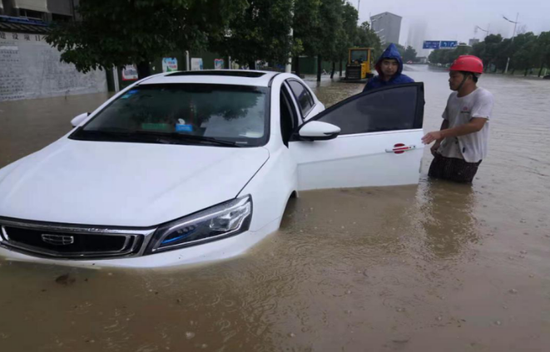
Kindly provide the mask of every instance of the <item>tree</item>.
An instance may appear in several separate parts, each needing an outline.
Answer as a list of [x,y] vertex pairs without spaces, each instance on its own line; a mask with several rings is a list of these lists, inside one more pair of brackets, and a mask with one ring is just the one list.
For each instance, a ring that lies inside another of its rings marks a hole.
[[550,32],[542,32],[536,40],[535,59],[540,68],[538,75],[540,77],[545,66],[546,67],[550,67]]
[[320,26],[320,8],[321,0],[295,0],[294,7],[293,23],[294,45],[295,50],[294,55],[295,68],[296,74],[300,75],[299,59],[299,55],[303,53],[309,56],[316,56],[321,43],[318,33],[318,29]]
[[524,75],[526,76],[530,69],[532,69],[536,62],[536,58],[534,54],[536,46],[536,40],[533,39],[521,46],[519,50],[515,52],[512,58],[514,66],[514,69],[525,69]]
[[317,53],[317,81],[321,81],[322,62],[324,58],[330,61],[335,61],[338,57],[338,49],[337,45],[338,39],[342,37],[341,33],[343,25],[342,15],[343,9],[343,0],[321,0],[320,9],[320,26],[318,30],[318,35],[322,39]]
[[[405,47],[397,43],[394,43],[395,47],[396,46],[401,57],[403,58],[405,53],[406,49]],[[388,45],[390,44],[388,43],[387,43]]]
[[344,0],[295,0],[294,23],[294,34],[295,41],[302,45],[303,50],[302,52],[309,56],[317,56],[317,80],[320,81],[321,77],[322,59],[332,60],[338,56],[338,50],[337,45],[338,39],[342,37],[343,15]]
[[56,24],[46,38],[47,42],[62,52],[61,60],[75,65],[78,70],[84,72],[100,68],[108,69],[114,66],[119,67],[133,63],[137,64],[138,76],[142,78],[150,74],[150,62],[156,58],[186,49],[204,47],[210,39],[220,38],[224,35],[227,23],[241,13],[247,4],[247,0],[81,0],[77,10],[81,18],[80,21]]
[[[535,58],[535,44],[531,45],[529,43],[536,41],[536,36],[531,32],[529,32],[524,34],[520,34],[515,37],[509,48],[508,53],[511,58],[510,64],[512,67],[512,73],[517,69],[526,69],[525,65],[534,65],[536,61]],[[525,48],[526,45],[530,45],[529,47],[530,48]],[[532,57],[531,59],[528,59],[528,55]],[[531,66],[527,68],[533,68]]]
[[358,20],[358,13],[354,6],[346,2],[343,7],[342,12],[342,25],[337,36],[336,45],[336,54],[333,63],[333,69],[330,77],[333,78],[335,67],[334,61],[338,61],[340,64],[340,77],[342,74],[342,61],[347,61],[349,53],[349,48],[353,47],[356,41],[358,28],[356,24]]
[[290,54],[293,50],[290,32],[292,24],[292,6],[293,0],[249,0],[247,8],[241,14],[230,21],[228,27],[230,34],[212,42],[210,47],[214,51],[226,56],[230,56],[240,64],[247,64],[253,69],[256,60],[262,60],[272,63],[286,63]]
[[369,47],[373,49],[371,54],[374,61],[382,54],[382,46],[379,38],[375,31],[370,28],[370,24],[367,22],[363,22],[357,30],[357,35],[355,43],[355,47]]
[[410,62],[415,62],[417,59],[417,53],[415,49],[413,47],[409,46],[408,46],[405,51],[403,55],[403,61],[405,62],[412,61]]
[[485,45],[485,49],[483,53],[483,56],[479,56],[482,60],[484,64],[486,72],[490,68],[490,64],[494,63],[496,61],[497,55],[499,51],[499,45],[503,39],[499,33],[498,35],[490,35],[486,37],[484,41]]

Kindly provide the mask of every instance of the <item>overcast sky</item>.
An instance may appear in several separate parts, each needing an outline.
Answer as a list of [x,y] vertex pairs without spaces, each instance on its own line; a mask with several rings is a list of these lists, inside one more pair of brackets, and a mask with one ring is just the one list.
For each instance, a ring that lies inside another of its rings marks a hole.
[[[490,33],[499,33],[506,37],[511,37],[514,25],[502,19],[503,15],[514,21],[519,11],[519,27],[525,25],[528,31],[532,31],[537,34],[543,31],[550,31],[550,0],[415,0],[360,0],[360,23],[369,20],[369,15],[373,15],[387,11],[403,17],[401,28],[400,43],[406,44],[410,26],[419,21],[426,23],[426,40],[456,40],[466,42],[471,38],[483,38],[481,31],[474,35],[474,27],[477,25],[485,29],[489,26]],[[359,0],[347,0],[357,8]]]

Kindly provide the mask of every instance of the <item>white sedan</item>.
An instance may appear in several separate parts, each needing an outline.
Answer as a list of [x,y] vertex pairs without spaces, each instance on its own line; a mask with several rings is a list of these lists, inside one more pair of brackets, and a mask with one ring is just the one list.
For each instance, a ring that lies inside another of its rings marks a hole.
[[80,115],[71,120],[76,129],[43,149],[0,169],[0,256],[13,260],[84,266],[131,267],[156,267],[217,260],[241,254],[278,229],[289,199],[302,190],[411,184],[418,183],[423,147],[421,143],[424,101],[422,83],[395,86],[359,94],[326,109],[302,80],[292,74],[254,71],[228,71],[168,72],[146,78],[120,92],[93,112]]

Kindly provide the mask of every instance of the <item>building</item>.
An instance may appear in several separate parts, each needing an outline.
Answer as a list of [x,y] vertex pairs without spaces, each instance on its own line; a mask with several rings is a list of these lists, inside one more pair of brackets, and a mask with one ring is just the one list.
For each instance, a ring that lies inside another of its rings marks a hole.
[[383,44],[387,44],[391,43],[398,44],[400,35],[402,17],[388,12],[384,12],[371,17],[371,23],[372,29],[376,32],[380,39]]
[[426,41],[427,35],[427,22],[417,20],[410,23],[409,28],[406,45],[404,46],[409,46],[413,47],[416,51],[418,56],[425,56],[429,55],[429,51],[424,49],[423,48],[423,43],[425,39]]
[[469,42],[469,46],[472,46],[479,43],[480,41],[480,39],[478,39],[472,38],[474,39],[470,39]]
[[76,17],[74,12],[78,1],[68,0],[1,0],[0,13],[0,101],[28,99],[67,95],[107,92],[107,74],[101,70],[94,70],[87,73],[78,72],[74,65],[60,62],[60,52],[46,42],[45,38],[51,22],[72,21]]
[[72,20],[76,16],[75,9],[79,2],[79,0],[0,0],[0,15],[3,15],[13,17],[20,17],[48,22],[56,21],[57,22]]

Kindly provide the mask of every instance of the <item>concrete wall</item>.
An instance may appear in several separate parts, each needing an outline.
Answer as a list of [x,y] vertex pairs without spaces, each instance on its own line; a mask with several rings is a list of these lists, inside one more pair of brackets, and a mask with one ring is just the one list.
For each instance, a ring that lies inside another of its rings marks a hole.
[[65,95],[107,92],[106,75],[104,71],[93,71],[86,74],[79,73],[72,64],[60,63],[60,52],[48,45],[41,35],[17,33],[0,32],[0,101],[39,98]]

